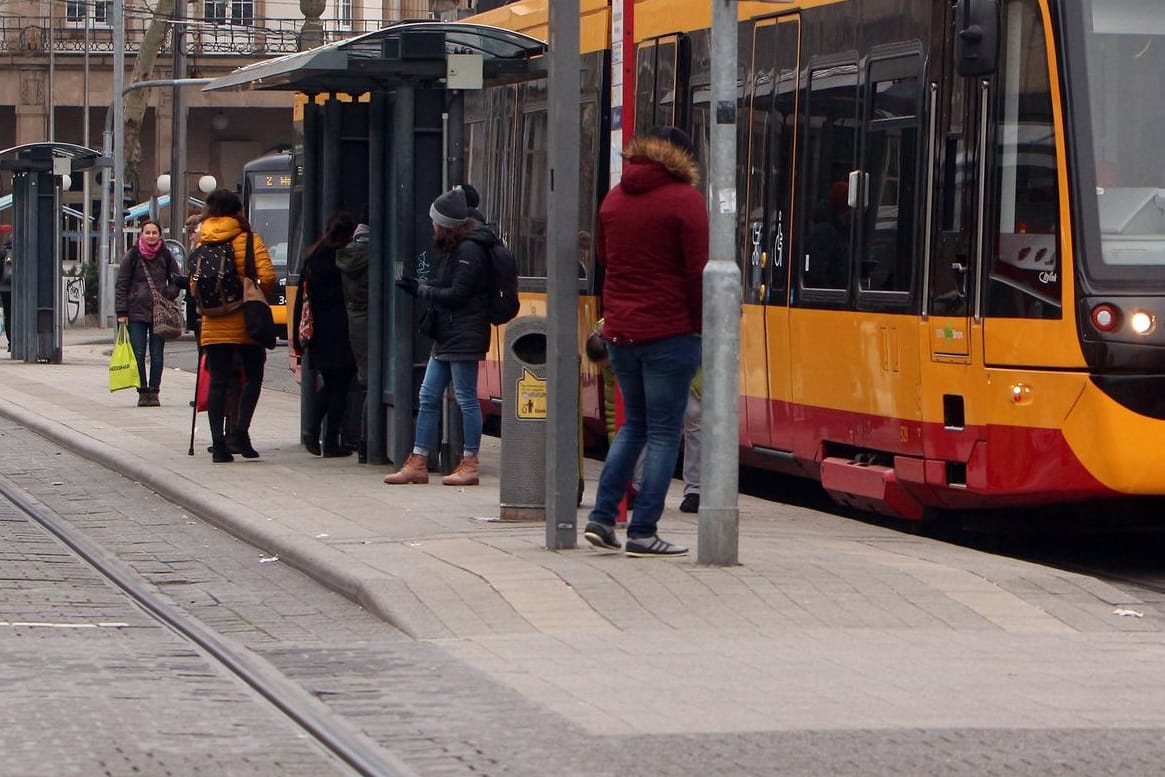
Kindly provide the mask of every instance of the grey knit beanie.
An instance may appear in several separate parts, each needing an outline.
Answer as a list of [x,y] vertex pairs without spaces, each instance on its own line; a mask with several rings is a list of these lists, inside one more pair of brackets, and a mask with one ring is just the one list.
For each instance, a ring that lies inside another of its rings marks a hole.
[[464,192],[458,187],[441,195],[432,203],[429,214],[433,224],[450,229],[454,229],[463,225],[469,217],[468,208]]

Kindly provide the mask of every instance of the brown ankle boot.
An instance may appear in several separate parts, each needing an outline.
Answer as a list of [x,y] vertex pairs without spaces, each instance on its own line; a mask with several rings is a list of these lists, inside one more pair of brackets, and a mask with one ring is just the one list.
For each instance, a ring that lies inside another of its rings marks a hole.
[[455,471],[442,479],[443,484],[449,486],[470,486],[479,484],[479,460],[477,455],[463,457]]
[[425,484],[429,483],[428,462],[428,456],[420,454],[411,454],[398,472],[386,475],[382,481],[387,484]]

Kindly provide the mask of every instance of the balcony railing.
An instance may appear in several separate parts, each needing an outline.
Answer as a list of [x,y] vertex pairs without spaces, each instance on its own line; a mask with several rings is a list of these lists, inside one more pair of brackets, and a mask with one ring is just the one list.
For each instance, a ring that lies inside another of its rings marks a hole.
[[[187,56],[277,56],[296,52],[304,18],[256,18],[253,24],[213,23],[194,18],[186,20],[187,33],[183,43]],[[48,17],[22,17],[0,16],[0,55],[25,56],[47,55],[50,51],[57,55],[107,54],[113,53],[113,37],[111,27],[102,23],[92,24],[87,35],[84,28],[59,18],[54,19],[51,31]],[[320,19],[324,29],[324,42],[328,43],[384,27],[399,20],[355,20],[350,24],[340,24],[335,19]],[[125,51],[131,54],[138,53],[150,19],[138,16],[126,16]],[[419,0],[413,18],[429,18],[428,0]],[[173,46],[168,35],[159,54],[169,56]]]

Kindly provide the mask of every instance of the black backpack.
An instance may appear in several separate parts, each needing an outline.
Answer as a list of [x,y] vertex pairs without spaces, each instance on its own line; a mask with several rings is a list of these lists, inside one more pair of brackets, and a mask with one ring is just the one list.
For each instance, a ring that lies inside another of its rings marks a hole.
[[240,309],[244,302],[243,285],[234,265],[234,252],[230,241],[214,243],[202,243],[194,249],[190,257],[192,287],[197,308],[201,315],[212,317],[223,316]]
[[507,323],[516,317],[520,309],[520,301],[518,293],[518,277],[517,260],[513,253],[499,238],[491,247],[478,242],[486,253],[487,265],[488,312],[491,324],[498,325]]

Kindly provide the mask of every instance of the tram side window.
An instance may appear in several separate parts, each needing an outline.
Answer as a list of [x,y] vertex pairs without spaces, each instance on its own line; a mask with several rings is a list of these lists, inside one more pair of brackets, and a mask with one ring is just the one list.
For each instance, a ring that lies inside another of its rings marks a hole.
[[995,160],[995,176],[998,188],[998,213],[995,233],[986,243],[993,247],[987,313],[994,316],[1047,319],[1061,318],[1061,278],[1059,232],[1059,184],[1048,60],[1043,23],[1036,0],[1009,0],[1003,15],[1005,22],[999,90],[995,104],[999,119]]
[[848,203],[848,178],[855,165],[857,141],[856,103],[858,67],[854,64],[844,64],[811,70],[809,78],[805,123],[807,141],[804,174],[804,200],[808,205],[808,218],[799,220],[802,225],[800,249],[801,285],[807,289],[826,289],[843,290],[849,287],[851,222],[852,216]]
[[519,275],[525,277],[546,277],[546,200],[545,193],[549,188],[546,180],[548,119],[546,109],[542,109],[525,113],[522,118],[524,124],[521,135],[524,139],[520,189],[521,197],[517,214],[518,234],[511,242],[517,246],[514,252],[519,262]]
[[675,37],[642,44],[637,51],[636,69],[637,73],[635,114],[634,121],[636,133],[640,134],[654,126],[677,124],[677,81],[678,69],[677,58],[679,49]]
[[[656,46],[654,41],[640,45],[636,52],[636,80],[635,84],[636,96],[634,108],[634,121],[639,127],[650,126],[654,119],[654,100],[656,61]],[[624,122],[624,132],[629,128]]]
[[869,175],[868,206],[863,215],[863,233],[859,288],[866,291],[908,292],[912,288],[915,257],[915,222],[918,128],[918,107],[920,96],[920,81],[917,75],[878,75],[878,70],[920,70],[920,63],[915,57],[907,60],[876,63],[871,74],[871,111],[868,130],[865,169]]
[[[578,278],[585,280],[593,278],[594,272],[593,239],[594,225],[594,204],[597,200],[597,170],[595,164],[583,164],[580,169],[579,192]],[[585,100],[580,107],[580,153],[583,159],[597,159],[599,152],[599,106],[595,100]]]
[[[491,94],[488,110],[486,145],[487,153],[484,162],[486,189],[479,189],[482,199],[481,210],[496,226],[501,237],[511,243],[519,233],[518,215],[520,210],[519,200],[520,182],[512,172],[518,168],[521,151],[517,148],[518,108],[519,102],[518,87],[512,85],[490,90]],[[469,183],[477,183],[471,178]]]
[[640,129],[648,129],[652,126],[675,125],[677,112],[677,44],[675,40],[661,41],[657,47],[655,98],[655,110],[653,120],[649,123],[637,122]]

